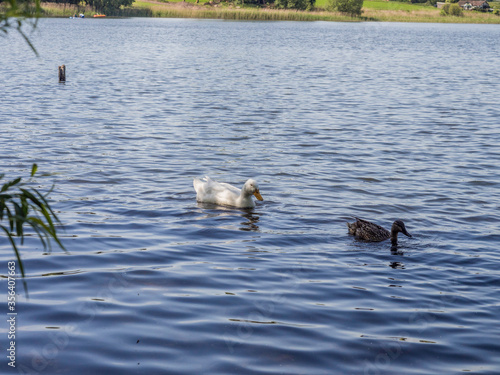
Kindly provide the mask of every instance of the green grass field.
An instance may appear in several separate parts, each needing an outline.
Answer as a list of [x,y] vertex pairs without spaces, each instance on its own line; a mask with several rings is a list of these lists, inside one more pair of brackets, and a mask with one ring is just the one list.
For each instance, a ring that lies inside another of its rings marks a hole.
[[[423,4],[412,4],[405,2],[390,1],[378,0],[365,0],[363,4],[363,9],[384,10],[397,10],[410,11],[426,9],[433,9],[434,7]],[[320,1],[326,1],[322,0]]]
[[488,2],[490,6],[491,7],[495,9],[500,9],[500,1],[490,1]]

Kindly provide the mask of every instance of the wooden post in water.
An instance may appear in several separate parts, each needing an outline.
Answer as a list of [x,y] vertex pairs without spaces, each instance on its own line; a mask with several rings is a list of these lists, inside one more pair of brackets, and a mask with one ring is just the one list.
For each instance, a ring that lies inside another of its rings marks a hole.
[[64,82],[66,81],[65,66],[66,65],[63,65],[58,67],[59,77],[59,82]]

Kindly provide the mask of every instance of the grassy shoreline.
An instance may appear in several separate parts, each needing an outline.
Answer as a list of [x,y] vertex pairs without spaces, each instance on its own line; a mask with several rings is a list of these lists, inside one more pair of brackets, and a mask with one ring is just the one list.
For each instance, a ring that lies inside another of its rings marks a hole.
[[[206,0],[200,0],[200,4],[194,4],[194,0],[171,2],[164,2],[141,0],[135,2],[132,7],[122,9],[109,16],[128,17],[196,18],[238,20],[291,21],[322,21],[355,22],[369,21],[380,22],[450,23],[500,24],[500,17],[489,13],[471,12],[473,11],[464,12],[464,17],[441,16],[439,10],[433,7],[406,3],[380,0],[366,1],[363,6],[363,13],[361,17],[352,17],[336,12],[330,12],[320,9],[308,12],[304,11],[284,10],[268,8],[229,6],[225,3],[215,4],[208,4]],[[47,17],[69,17],[83,12],[88,18],[97,13],[89,7],[81,7],[52,3],[42,3],[43,14]]]

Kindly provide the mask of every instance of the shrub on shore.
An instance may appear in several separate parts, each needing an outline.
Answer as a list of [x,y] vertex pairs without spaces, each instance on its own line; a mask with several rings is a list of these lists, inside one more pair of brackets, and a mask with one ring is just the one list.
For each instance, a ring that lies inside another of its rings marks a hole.
[[454,3],[447,3],[445,4],[444,4],[441,10],[441,15],[446,16],[448,15],[453,16],[462,17],[463,15],[463,11],[461,7],[458,4]]
[[290,9],[307,10],[311,10],[314,8],[315,0],[275,0],[274,4],[278,8]]
[[337,11],[343,13],[348,14],[353,17],[356,16],[360,16],[362,12],[363,0],[328,0],[327,4],[327,9],[331,11]]

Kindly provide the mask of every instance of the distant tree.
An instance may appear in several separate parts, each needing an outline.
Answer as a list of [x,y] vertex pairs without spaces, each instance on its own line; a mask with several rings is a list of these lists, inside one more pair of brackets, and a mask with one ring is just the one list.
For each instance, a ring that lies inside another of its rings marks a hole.
[[279,8],[290,9],[307,10],[311,10],[313,9],[315,4],[315,0],[275,0],[275,6]]
[[[267,0],[226,0],[227,2],[227,3],[242,4],[242,5],[249,4],[253,4],[264,5],[266,1]],[[199,3],[199,0],[197,0],[197,3]]]
[[78,6],[81,2],[81,0],[44,0],[44,2],[51,3],[62,4],[67,5],[65,4],[76,5]]
[[348,14],[352,16],[360,16],[362,12],[363,0],[327,0],[327,9],[331,11],[336,11]]
[[98,12],[107,14],[111,14],[114,11],[118,10],[122,6],[129,6],[133,4],[134,0],[85,0],[85,3],[93,8]]

